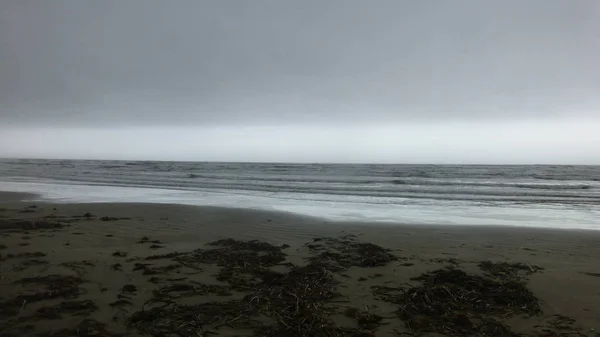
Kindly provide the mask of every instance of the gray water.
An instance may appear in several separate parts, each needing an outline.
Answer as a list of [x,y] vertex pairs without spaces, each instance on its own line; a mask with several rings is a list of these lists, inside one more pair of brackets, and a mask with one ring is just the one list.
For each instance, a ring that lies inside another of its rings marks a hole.
[[486,224],[600,229],[600,166],[526,166],[327,164],[208,163],[194,162],[36,160],[6,160],[0,160],[0,189],[41,193],[44,198],[64,202],[109,202],[114,201],[161,202],[242,207],[280,210],[344,220],[388,221],[418,223]]

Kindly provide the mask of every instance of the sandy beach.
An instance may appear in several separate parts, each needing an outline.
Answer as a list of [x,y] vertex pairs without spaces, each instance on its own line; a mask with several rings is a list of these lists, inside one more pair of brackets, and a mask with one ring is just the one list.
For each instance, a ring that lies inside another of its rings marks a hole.
[[600,329],[600,232],[481,226],[436,226],[331,222],[316,218],[252,210],[158,204],[59,204],[20,202],[24,195],[4,192],[0,194],[0,336],[420,336],[598,336]]

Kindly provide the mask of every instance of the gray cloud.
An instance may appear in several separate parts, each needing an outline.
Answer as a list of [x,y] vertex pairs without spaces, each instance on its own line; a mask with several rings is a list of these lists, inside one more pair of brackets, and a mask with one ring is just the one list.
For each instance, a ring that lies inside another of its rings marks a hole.
[[430,119],[441,120],[552,118],[563,115],[578,118],[597,116],[600,105],[600,2],[594,0],[426,1],[291,1],[275,0],[243,1],[160,1],[156,0],[46,1],[7,0],[0,2],[0,124],[17,126],[156,125],[262,125],[328,123],[388,123]]

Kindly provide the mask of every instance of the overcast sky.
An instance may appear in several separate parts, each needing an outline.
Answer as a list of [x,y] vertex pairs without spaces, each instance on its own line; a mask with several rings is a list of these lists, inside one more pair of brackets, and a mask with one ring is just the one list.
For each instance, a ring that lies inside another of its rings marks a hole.
[[109,0],[91,1],[2,0],[0,6],[0,156],[196,160],[311,161],[473,163],[600,163],[600,128],[600,0],[404,1],[303,0],[209,1]]

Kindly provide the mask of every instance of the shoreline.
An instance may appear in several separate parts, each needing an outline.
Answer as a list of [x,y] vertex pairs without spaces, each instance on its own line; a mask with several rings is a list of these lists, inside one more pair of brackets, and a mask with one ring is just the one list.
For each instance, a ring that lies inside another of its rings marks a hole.
[[[491,202],[457,199],[446,200],[406,199],[372,199],[350,195],[345,197],[322,194],[267,193],[263,191],[245,192],[236,190],[234,185],[231,189],[223,190],[215,189],[197,190],[198,186],[179,189],[166,186],[142,187],[135,185],[128,186],[116,184],[115,186],[79,183],[69,184],[68,182],[56,183],[51,180],[37,181],[30,182],[2,182],[3,189],[17,191],[39,193],[45,202],[71,203],[75,202],[86,203],[102,202],[159,203],[180,204],[200,206],[219,206],[289,212],[319,217],[331,220],[349,222],[366,222],[427,224],[513,226],[520,227],[584,229],[600,230],[599,209],[593,205],[560,204],[549,202],[536,203],[525,200],[521,203],[511,203],[498,200]],[[592,197],[594,188],[586,191]]]
[[[340,297],[334,302],[322,305],[335,306],[337,314],[327,315],[327,324],[372,334],[363,336],[390,336],[394,329],[409,332],[406,319],[397,316],[397,305],[380,298],[390,298],[374,291],[396,287],[420,286],[413,278],[449,268],[463,271],[472,277],[485,274],[480,264],[487,261],[506,269],[532,292],[539,303],[541,314],[500,320],[504,326],[525,336],[535,336],[535,325],[551,328],[556,315],[566,315],[574,319],[573,328],[587,336],[600,320],[600,292],[597,287],[600,275],[600,232],[593,231],[479,226],[461,226],[387,225],[351,222],[337,222],[279,212],[213,207],[159,204],[100,203],[96,204],[59,204],[15,201],[24,195],[12,194],[12,201],[0,202],[1,292],[0,302],[13,311],[0,325],[18,337],[62,329],[81,329],[83,322],[97,322],[90,329],[134,336],[153,336],[130,325],[131,320],[164,287],[191,287],[190,282],[205,289],[226,289],[234,295],[221,297],[210,293],[194,294],[187,292],[171,294],[187,305],[203,305],[205,301],[243,299],[248,290],[239,289],[238,279],[215,280],[220,268],[227,267],[230,260],[218,262],[209,259],[235,254],[243,254],[230,261],[235,261],[254,252],[244,248],[247,242],[264,242],[259,248],[285,255],[285,263],[267,268],[284,276],[301,266],[310,266],[315,257],[326,256],[326,272]],[[78,282],[77,295],[38,300],[40,284],[24,285],[23,280],[46,282],[42,275],[67,278],[52,282]],[[383,317],[383,324],[368,329],[342,314],[352,308],[368,308],[368,312]],[[239,335],[244,329],[227,325],[217,328],[219,337]],[[367,258],[376,260],[391,253],[397,260],[390,259],[374,266],[359,266]],[[56,318],[38,317],[41,309],[58,311]],[[208,254],[201,263],[191,259],[199,250]],[[490,278],[475,278],[468,282],[491,282],[504,273]],[[71,312],[64,305],[91,305]],[[226,247],[211,246],[209,242],[229,242]],[[445,288],[461,290],[460,286],[445,283]],[[212,249],[225,249],[219,255],[209,254]],[[26,302],[12,298],[12,294],[26,298]],[[131,293],[124,292],[124,287],[138,289]],[[24,322],[33,326],[33,330],[26,330]],[[150,256],[163,256],[157,259],[147,260]],[[161,323],[154,320],[146,324]]]
[[252,215],[262,215],[267,217],[270,215],[277,215],[300,219],[306,219],[311,223],[321,223],[336,226],[364,227],[366,229],[376,227],[378,228],[399,227],[416,230],[424,229],[427,230],[455,229],[459,231],[472,230],[495,230],[500,231],[507,230],[519,230],[526,233],[531,231],[540,232],[548,231],[555,232],[578,232],[596,234],[600,234],[600,229],[584,228],[554,227],[536,226],[532,225],[528,226],[522,226],[510,224],[455,224],[451,223],[445,224],[439,224],[405,223],[389,220],[339,220],[329,219],[325,217],[309,215],[287,211],[275,210],[269,210],[256,208],[204,205],[196,205],[177,203],[129,202],[56,202],[49,199],[43,199],[40,193],[6,191],[0,190],[0,204],[4,203],[13,204],[25,203],[64,206],[74,205],[94,207],[97,205],[105,205],[108,207],[119,207],[115,205],[142,207],[150,207],[154,206],[161,207],[178,207],[194,209],[216,210],[226,212],[230,211],[237,212],[248,212]]

